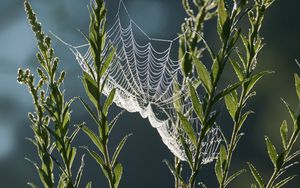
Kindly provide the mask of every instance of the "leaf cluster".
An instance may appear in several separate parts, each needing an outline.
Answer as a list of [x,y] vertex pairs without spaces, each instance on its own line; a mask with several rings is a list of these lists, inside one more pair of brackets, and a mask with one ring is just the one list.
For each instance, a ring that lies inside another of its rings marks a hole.
[[[292,120],[293,127],[291,134],[289,131],[288,125],[286,120],[283,121],[280,127],[280,131],[282,146],[281,152],[278,152],[278,147],[277,149],[268,136],[265,137],[266,145],[269,158],[273,165],[274,169],[272,175],[267,182],[265,182],[254,165],[249,162],[248,165],[255,180],[257,184],[252,184],[253,188],[257,187],[264,188],[274,188],[272,187],[279,188],[285,186],[289,182],[294,179],[296,175],[286,177],[282,178],[288,169],[300,162],[296,160],[296,157],[300,155],[300,150],[298,149],[294,152],[292,152],[299,137],[300,127],[300,116],[299,112],[295,112],[288,103],[282,100],[286,107]],[[300,105],[300,80],[298,74],[295,74],[295,84],[296,92],[298,96],[299,103]]]
[[[29,2],[25,0],[24,5],[29,21],[37,40],[39,51],[37,54],[39,65],[37,69],[38,77],[38,82],[35,84],[35,76],[28,70],[19,69],[17,79],[19,83],[27,85],[28,89],[32,96],[36,112],[28,114],[34,135],[34,139],[28,138],[36,147],[40,162],[34,162],[30,160],[36,168],[43,186],[51,188],[55,186],[60,188],[63,187],[75,188],[79,187],[84,164],[83,155],[81,161],[81,165],[77,171],[77,175],[73,177],[72,170],[73,164],[76,154],[76,148],[71,145],[80,128],[77,128],[70,133],[71,112],[70,107],[74,99],[67,101],[66,102],[64,94],[61,88],[65,78],[65,71],[59,72],[58,71],[59,58],[54,57],[54,51],[51,45],[51,39],[45,35],[40,24],[37,20],[36,16]],[[53,172],[56,167],[61,171],[57,182],[53,173]],[[54,150],[58,153],[60,158],[58,159],[54,154]],[[33,183],[27,183],[32,187],[38,187]],[[47,93],[44,89],[48,89]]]

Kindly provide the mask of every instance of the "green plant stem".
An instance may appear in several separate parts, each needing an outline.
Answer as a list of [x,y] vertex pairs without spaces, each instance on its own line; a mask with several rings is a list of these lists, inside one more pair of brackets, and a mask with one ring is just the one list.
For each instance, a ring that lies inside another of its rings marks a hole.
[[242,93],[241,97],[239,101],[238,108],[237,110],[238,116],[237,120],[235,120],[232,133],[230,142],[228,150],[227,161],[225,166],[224,171],[223,177],[220,185],[219,186],[220,188],[224,188],[228,176],[229,170],[231,164],[232,158],[233,153],[237,143],[237,138],[239,131],[238,124],[241,118],[242,108],[243,110],[244,101],[246,97],[247,85],[243,85],[246,86],[242,88]]
[[[221,63],[220,64],[221,66],[217,75],[218,75],[214,83],[213,84],[212,91],[209,93],[207,107],[205,110],[203,123],[203,127],[206,127],[208,122],[209,116],[211,114],[212,108],[214,104],[215,100],[214,96],[216,91],[216,88],[218,84],[220,77],[224,69],[225,63],[226,58],[225,57],[227,53],[225,53],[227,46],[225,45],[223,45],[222,52],[222,57],[220,61]],[[190,179],[189,180],[189,184],[190,188],[192,188],[196,185],[195,184],[196,177],[199,171],[200,166],[202,161],[199,161],[200,154],[201,152],[201,148],[202,142],[205,137],[205,134],[207,134],[203,131],[201,131],[200,137],[199,137],[197,146],[196,151],[194,162]],[[227,39],[223,41],[227,41],[229,40],[227,37]]]
[[[288,157],[294,145],[298,139],[299,135],[300,132],[294,131],[292,135],[286,150],[283,152],[285,152],[283,165],[282,165],[283,167],[286,163],[286,160]],[[266,186],[266,188],[272,188],[274,183],[275,183],[277,177],[280,172],[281,169],[279,168],[275,168],[273,173],[271,177]]]
[[[221,183],[220,182],[219,188],[224,188],[228,177],[229,169],[231,164],[233,152],[234,152],[237,142],[237,137],[238,137],[241,126],[239,124],[241,120],[242,116],[242,111],[247,98],[247,94],[246,93],[248,89],[249,85],[249,81],[242,85],[244,86],[242,88],[241,95],[236,113],[237,114],[238,114],[237,118],[234,119],[234,122],[233,129],[228,150],[227,159],[224,170]],[[251,47],[248,49],[249,51],[250,56],[248,60],[247,65],[245,68],[245,80],[251,78],[251,72],[252,74],[251,67],[253,63],[253,62],[259,51],[255,51],[255,47],[259,32],[262,20],[263,20],[264,13],[265,12],[260,10],[263,5],[264,2],[261,2],[261,4],[257,5],[257,13],[255,18],[255,22],[250,33],[250,41]]]
[[[175,156],[174,158],[175,168],[178,174],[180,174],[181,170],[181,166],[180,159],[179,159]],[[175,188],[180,188],[180,183],[181,183],[180,179],[176,176],[175,177]]]

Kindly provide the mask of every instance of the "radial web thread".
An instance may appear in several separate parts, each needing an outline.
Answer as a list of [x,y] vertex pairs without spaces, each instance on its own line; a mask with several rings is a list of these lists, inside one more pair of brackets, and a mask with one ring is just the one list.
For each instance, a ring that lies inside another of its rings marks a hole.
[[[177,42],[180,36],[172,40],[156,39],[149,37],[131,18],[122,0],[120,0],[119,8],[112,25],[106,32],[107,39],[105,49],[102,55],[106,58],[104,54],[113,47],[116,51],[115,56],[107,72],[108,78],[103,93],[107,96],[113,88],[116,88],[116,94],[113,102],[118,106],[130,112],[139,112],[143,118],[148,118],[150,123],[158,132],[164,143],[175,156],[184,161],[188,160],[187,159],[184,149],[181,143],[179,135],[183,136],[187,142],[193,155],[195,155],[195,148],[187,136],[179,125],[179,120],[174,103],[179,99],[182,104],[181,111],[186,115],[199,135],[201,131],[201,124],[192,112],[192,105],[188,95],[187,85],[185,83],[183,77],[180,60],[172,60],[170,54],[175,42]],[[217,149],[222,139],[218,128],[214,127],[210,131],[203,142],[201,151],[203,164],[213,161],[218,156]],[[88,68],[86,64],[93,65],[91,52],[88,44],[75,47],[69,45],[82,69],[87,73],[92,74]],[[125,27],[122,21],[120,14],[120,10],[125,11],[125,15],[129,21]],[[153,43],[168,47],[164,50],[158,49]],[[179,85],[180,90],[175,92],[174,85]],[[143,36],[144,40],[139,41],[137,35]]]

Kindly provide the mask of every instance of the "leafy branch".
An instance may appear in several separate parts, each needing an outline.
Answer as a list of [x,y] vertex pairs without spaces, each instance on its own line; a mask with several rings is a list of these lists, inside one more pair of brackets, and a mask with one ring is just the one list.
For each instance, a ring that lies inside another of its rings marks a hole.
[[[54,57],[54,50],[51,46],[51,39],[42,32],[41,24],[37,20],[36,16],[29,2],[25,0],[24,4],[28,19],[37,40],[39,51],[37,54],[37,58],[39,62],[39,67],[37,68],[38,78],[38,84],[35,83],[35,76],[31,74],[29,69],[19,69],[17,79],[19,83],[27,85],[29,91],[32,96],[35,108],[35,112],[28,115],[32,125],[31,125],[34,135],[34,139],[28,138],[36,147],[38,155],[40,160],[40,164],[31,161],[37,169],[41,181],[44,187],[51,188],[57,184],[58,188],[66,187],[71,188],[75,188],[79,187],[81,176],[83,171],[84,161],[82,155],[81,165],[78,170],[75,178],[72,173],[72,168],[76,153],[76,148],[72,146],[72,142],[76,136],[80,128],[75,129],[71,134],[69,134],[71,117],[70,105],[73,103],[73,99],[66,101],[63,91],[61,91],[61,85],[63,84],[65,77],[65,71],[59,72],[58,71],[59,58]],[[59,177],[59,181],[55,181],[55,177],[53,173],[55,167],[59,168],[61,173]],[[61,160],[56,159],[53,154],[54,148],[59,154]],[[32,183],[27,183],[32,187],[38,187]],[[44,89],[48,90],[46,93]]]
[[[290,176],[283,178],[280,176],[284,175],[289,168],[300,162],[294,159],[300,155],[300,151],[299,149],[294,153],[292,152],[299,137],[300,131],[300,116],[299,112],[300,100],[300,79],[298,75],[299,74],[295,74],[295,84],[296,92],[298,96],[298,107],[297,111],[293,111],[289,104],[282,99],[289,113],[292,120],[293,126],[292,133],[289,138],[288,122],[284,120],[280,127],[280,132],[282,144],[283,147],[282,152],[278,153],[277,149],[268,137],[265,137],[266,144],[269,157],[273,165],[274,169],[273,173],[269,180],[265,183],[259,173],[253,165],[249,161],[248,165],[254,178],[256,182],[260,188],[272,188],[274,187],[279,188],[285,186],[289,182],[294,179],[296,175]],[[252,188],[258,187],[254,184],[252,184]]]
[[[239,141],[242,136],[241,130],[248,116],[253,113],[251,110],[244,112],[248,100],[257,94],[251,90],[264,75],[273,73],[269,71],[265,71],[253,74],[257,63],[257,57],[264,45],[260,34],[260,30],[266,9],[273,3],[273,1],[267,0],[257,0],[252,7],[245,9],[243,15],[247,14],[251,26],[247,35],[240,34],[245,52],[244,56],[238,49],[234,50],[239,58],[238,60],[230,59],[230,62],[236,74],[239,81],[243,82],[240,93],[236,90],[232,91],[229,95],[225,96],[225,104],[233,122],[233,129],[229,144],[225,140],[226,148],[222,146],[220,150],[220,154],[215,166],[215,170],[219,183],[219,188],[224,188],[239,175],[246,171],[243,169],[230,176],[228,176],[233,154]],[[239,6],[244,7],[247,5],[245,1],[241,1]],[[237,9],[234,11],[242,11],[242,9]]]
[[[185,132],[189,140],[181,139],[187,158],[191,174],[188,182],[182,182],[181,184],[191,188],[195,187],[196,179],[202,164],[202,144],[207,134],[216,123],[219,113],[215,111],[214,106],[227,95],[249,80],[243,80],[228,86],[219,92],[217,88],[219,84],[220,78],[232,52],[236,47],[236,43],[240,35],[240,29],[237,28],[237,24],[240,19],[244,15],[242,11],[244,4],[234,5],[230,12],[223,0],[215,1],[202,1],[195,1],[194,3],[196,7],[201,7],[201,10],[205,11],[206,10],[210,11],[210,15],[217,15],[218,23],[217,28],[221,43],[222,44],[220,50],[215,54],[204,38],[201,30],[198,32],[194,26],[203,25],[203,23],[198,23],[199,20],[203,22],[207,19],[202,19],[198,20],[194,18],[199,16],[192,16],[192,11],[187,10],[187,14],[191,17],[186,20],[189,20],[183,29],[189,29],[192,33],[186,32],[190,35],[184,36],[186,39],[186,45],[181,40],[179,54],[182,55],[183,63],[182,65],[183,71],[189,81],[188,77],[194,72],[192,70],[194,66],[198,75],[195,81],[188,83],[190,90],[190,95],[195,113],[199,120],[201,125],[200,130],[202,131],[197,135],[195,130],[200,128],[194,128],[187,118],[179,110],[178,115],[180,119],[180,124]],[[200,61],[201,54],[204,50],[208,51],[212,62],[212,66],[210,70]],[[200,85],[205,92],[203,99],[198,98],[197,89]],[[183,1],[184,9],[189,9],[189,5],[187,1]],[[199,49],[197,46],[200,42],[204,42],[204,48]],[[183,49],[188,45],[188,54],[183,54]],[[195,150],[193,151],[188,147],[188,143],[192,143]],[[177,170],[179,173],[176,174],[177,181],[180,176],[180,172],[177,164]],[[195,43],[193,37],[195,33],[198,39]],[[201,16],[204,13],[199,11]],[[214,16],[209,16],[210,20]],[[196,2],[202,2],[200,4]]]
[[106,99],[102,103],[101,98],[108,76],[107,71],[115,55],[115,49],[111,47],[105,50],[106,40],[106,35],[105,31],[106,25],[106,11],[104,2],[101,0],[96,0],[91,7],[90,16],[89,37],[86,37],[88,41],[93,61],[93,65],[91,65],[85,60],[85,64],[88,69],[83,72],[82,81],[86,93],[93,106],[88,105],[84,100],[80,98],[82,104],[94,121],[98,129],[98,133],[94,133],[89,127],[83,125],[82,129],[87,135],[98,149],[100,154],[86,147],[84,147],[100,166],[103,173],[107,179],[110,188],[118,188],[122,176],[123,166],[117,160],[120,153],[129,135],[125,136],[119,143],[112,156],[110,155],[108,145],[110,134],[120,115],[118,115],[110,124],[107,115],[108,115],[108,111],[113,102],[114,97],[116,93],[116,89],[112,89],[109,93]]

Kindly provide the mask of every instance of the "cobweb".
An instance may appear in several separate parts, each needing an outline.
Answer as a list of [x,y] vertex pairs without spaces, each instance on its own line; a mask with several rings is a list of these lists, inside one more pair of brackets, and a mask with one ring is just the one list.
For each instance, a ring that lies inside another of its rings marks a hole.
[[[180,60],[175,60],[171,59],[171,48],[177,43],[180,36],[172,40],[157,39],[149,37],[131,18],[122,0],[120,0],[118,11],[115,17],[112,25],[106,32],[106,46],[102,55],[108,54],[107,51],[111,50],[111,46],[116,50],[114,59],[107,72],[108,78],[104,89],[103,94],[107,96],[113,88],[116,88],[116,94],[113,102],[118,106],[125,109],[129,112],[139,112],[143,118],[148,118],[150,123],[158,132],[162,140],[172,153],[181,160],[186,161],[187,159],[185,152],[180,140],[180,134],[184,137],[194,157],[196,149],[191,142],[180,126],[174,103],[178,100],[182,102],[181,112],[186,115],[199,135],[202,127],[199,121],[192,112],[192,105],[188,95],[188,89],[182,72]],[[208,133],[205,140],[202,144],[202,149],[201,151],[203,164],[213,161],[218,155],[217,150],[222,139],[218,128],[214,127]],[[87,44],[75,47],[71,45],[71,50],[75,55],[77,60],[84,71],[91,74],[90,70],[87,68],[87,64],[93,65],[92,57],[89,45]],[[174,84],[178,84],[180,91],[175,91]],[[122,22],[127,18],[127,24]],[[167,48],[162,49],[163,45]],[[124,14],[120,15],[122,10]]]

